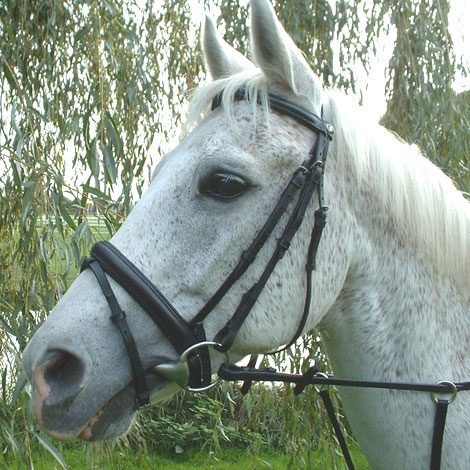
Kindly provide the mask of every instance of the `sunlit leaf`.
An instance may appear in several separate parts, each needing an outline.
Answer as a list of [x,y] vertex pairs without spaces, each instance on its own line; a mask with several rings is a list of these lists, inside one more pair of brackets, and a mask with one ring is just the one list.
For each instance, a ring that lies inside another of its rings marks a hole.
[[3,72],[9,84],[12,89],[16,89],[17,88],[17,84],[10,67],[6,62],[3,62],[2,65]]
[[38,440],[41,444],[56,460],[62,467],[64,470],[68,470],[68,466],[65,461],[62,455],[56,447],[45,437],[41,434],[37,432],[33,431],[33,433]]

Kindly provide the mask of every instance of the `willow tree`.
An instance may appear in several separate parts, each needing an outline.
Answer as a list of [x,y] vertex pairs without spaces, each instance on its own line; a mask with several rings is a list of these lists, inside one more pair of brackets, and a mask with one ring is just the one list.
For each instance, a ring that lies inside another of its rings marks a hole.
[[[24,405],[27,400],[17,358],[31,332],[50,310],[77,271],[81,260],[95,239],[113,234],[149,181],[152,167],[168,147],[165,142],[174,141],[186,98],[185,92],[205,79],[199,48],[199,13],[204,6],[220,17],[217,22],[227,41],[247,54],[247,1],[204,0],[198,5],[187,0],[142,1],[134,0],[32,0],[26,1],[0,0],[0,336],[4,366],[0,423],[6,447],[26,450],[34,427]],[[469,151],[470,141],[468,96],[456,94],[451,87],[455,73],[467,71],[455,56],[448,28],[449,0],[371,0],[367,2],[356,0],[294,0],[287,2],[275,0],[274,5],[283,24],[310,61],[312,68],[327,85],[359,93],[355,71],[358,65],[367,70],[383,35],[397,38],[387,72],[387,112],[382,122],[407,140],[421,145],[425,153],[469,191]],[[92,222],[98,218],[107,230],[93,230]],[[290,351],[297,368],[300,349]]]
[[[394,48],[386,73],[387,78],[384,93],[387,99],[387,111],[381,120],[383,124],[409,142],[418,144],[425,155],[433,161],[452,177],[463,190],[470,192],[470,116],[464,92],[459,95],[453,89],[453,83],[457,72],[467,77],[468,69],[463,59],[454,54],[453,43],[448,24],[449,9],[452,3],[448,0],[371,0],[366,2],[359,0],[338,0],[334,2],[326,0],[306,1],[295,0],[291,2],[273,1],[275,8],[284,26],[304,53],[312,68],[327,85],[360,94],[363,90],[357,85],[356,66],[361,65],[367,72],[375,55],[382,52],[377,49],[381,38],[386,37],[394,41]],[[226,39],[231,43],[242,43],[242,49],[247,48],[243,41],[246,37],[246,19],[247,9],[236,2],[219,2],[222,14],[220,22],[226,29]]]
[[448,27],[449,6],[448,2],[421,1],[406,0],[398,3],[391,12],[391,20],[397,31],[394,53],[388,71],[389,79],[387,89],[388,105],[387,112],[382,120],[383,124],[408,141],[416,143],[423,149],[424,153],[447,173],[466,191],[470,192],[470,114],[463,94],[457,94],[452,87],[456,72],[468,74],[461,61],[457,59],[453,53],[452,42]]
[[[171,139],[178,125],[180,106],[185,90],[194,86],[200,78],[200,60],[195,52],[195,40],[190,8],[182,2],[168,2],[161,8],[132,1],[32,1],[1,0],[0,5],[0,238],[0,309],[2,361],[4,367],[0,421],[3,437],[8,446],[24,452],[29,448],[29,431],[34,429],[27,406],[20,406],[28,397],[21,393],[24,383],[17,357],[31,332],[50,310],[76,273],[81,260],[94,238],[107,236],[116,230],[149,179],[151,168],[162,152],[161,143]],[[90,206],[107,230],[92,230],[89,214]]]

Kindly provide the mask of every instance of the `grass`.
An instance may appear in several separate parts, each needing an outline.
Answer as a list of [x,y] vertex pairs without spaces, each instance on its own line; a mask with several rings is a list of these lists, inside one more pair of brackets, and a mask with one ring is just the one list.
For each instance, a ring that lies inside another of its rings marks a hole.
[[[299,470],[299,464],[291,462],[292,456],[274,452],[261,454],[257,456],[249,455],[243,450],[232,449],[213,453],[205,451],[198,453],[186,453],[170,456],[162,456],[147,452],[136,452],[131,450],[107,452],[86,451],[74,449],[62,451],[69,470],[211,470]],[[62,466],[49,454],[42,448],[33,453],[34,470],[62,470]],[[319,469],[324,470],[331,470],[334,466],[325,466],[322,456],[319,452],[313,452],[310,464],[302,467],[311,470]],[[357,470],[369,470],[366,460],[357,446],[350,449]],[[24,462],[11,460],[7,462],[0,462],[0,470],[23,470],[27,468]],[[340,461],[338,469],[346,468],[344,462]]]

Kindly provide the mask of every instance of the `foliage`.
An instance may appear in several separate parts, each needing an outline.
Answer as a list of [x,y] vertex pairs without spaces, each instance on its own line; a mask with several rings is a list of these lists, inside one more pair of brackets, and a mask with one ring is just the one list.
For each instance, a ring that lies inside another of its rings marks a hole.
[[438,1],[428,0],[418,2],[411,0],[401,0],[397,2],[383,2],[392,4],[391,15],[391,20],[397,31],[394,54],[390,62],[389,77],[387,88],[388,108],[382,122],[407,141],[418,144],[427,156],[445,171],[466,191],[470,192],[470,174],[468,169],[470,164],[470,116],[464,102],[464,98],[453,91],[452,86],[456,71],[460,70],[466,74],[466,70],[455,57],[452,51],[452,42],[448,27],[449,3]]
[[[30,335],[66,289],[93,241],[112,235],[148,183],[154,164],[175,140],[185,100],[185,91],[197,85],[204,77],[198,46],[198,13],[203,5],[219,16],[218,24],[228,42],[247,53],[247,1],[205,0],[195,7],[187,0],[77,0],[0,0],[0,340],[3,372],[0,402],[0,438],[4,459],[13,450],[31,467],[31,448],[39,442],[28,404],[29,396],[18,358]],[[449,0],[360,1],[356,0],[294,0],[289,2],[273,1],[282,23],[308,58],[314,71],[329,85],[360,93],[356,75],[359,65],[367,70],[383,34],[396,35],[394,50],[387,73],[387,112],[382,122],[408,141],[415,141],[468,192],[469,188],[469,92],[456,95],[451,86],[456,71],[467,72],[460,59],[455,57],[448,27]],[[308,445],[328,445],[334,457],[333,438],[318,421],[321,412],[316,399],[307,394],[300,404],[288,389],[260,389],[240,403],[231,403],[237,391],[225,388],[220,396],[177,397],[144,420],[136,435],[149,436],[157,433],[166,436],[163,446],[173,447],[178,437],[181,447],[199,446],[205,440],[212,449],[228,439],[253,450],[270,444],[282,447],[295,456],[305,456]],[[289,364],[298,371],[304,352],[302,344],[283,354],[277,365]],[[304,341],[325,369],[326,360],[314,335]],[[300,412],[308,412],[309,420],[298,419]],[[44,439],[41,443],[56,452]]]
[[[328,85],[361,94],[363,90],[357,85],[357,64],[361,65],[367,72],[377,50],[380,40],[385,34],[395,38],[394,50],[386,73],[387,77],[386,95],[388,107],[381,123],[410,143],[417,143],[426,155],[446,172],[466,193],[470,192],[470,117],[464,94],[458,94],[451,88],[457,71],[467,77],[468,69],[462,59],[455,56],[448,26],[448,19],[450,4],[448,0],[415,0],[383,1],[337,0],[334,4],[328,0],[298,1],[289,2],[288,9],[283,1],[273,2],[282,23],[304,53],[312,68]],[[246,50],[246,8],[239,6],[238,2],[222,2],[221,12],[226,26],[226,39],[231,43],[242,44],[241,50]]]

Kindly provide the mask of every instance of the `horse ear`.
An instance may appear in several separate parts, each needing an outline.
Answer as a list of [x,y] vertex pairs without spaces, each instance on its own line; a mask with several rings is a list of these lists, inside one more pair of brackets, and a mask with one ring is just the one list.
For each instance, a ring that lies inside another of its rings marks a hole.
[[256,65],[260,67],[268,80],[285,88],[296,95],[302,95],[309,101],[317,112],[320,111],[322,90],[321,82],[313,73],[301,52],[296,46],[279,22],[273,9],[268,0],[251,0],[252,20],[252,45]]
[[205,25],[204,25],[202,45],[206,63],[213,79],[217,79],[227,77],[237,73],[255,67],[250,61],[224,41],[218,34],[214,24],[210,17],[206,15]]

